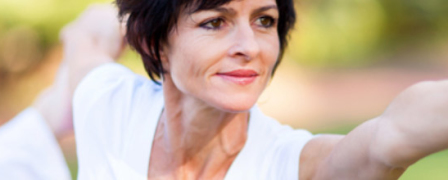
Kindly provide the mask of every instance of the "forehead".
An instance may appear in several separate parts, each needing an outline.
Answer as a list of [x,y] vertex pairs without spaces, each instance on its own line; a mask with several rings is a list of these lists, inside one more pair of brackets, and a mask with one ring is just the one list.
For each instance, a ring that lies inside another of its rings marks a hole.
[[215,9],[222,6],[229,6],[236,5],[238,4],[246,7],[250,7],[258,5],[276,5],[276,0],[194,0],[189,3],[187,2],[185,5],[185,9],[188,9],[186,13],[193,13],[199,11],[206,10]]

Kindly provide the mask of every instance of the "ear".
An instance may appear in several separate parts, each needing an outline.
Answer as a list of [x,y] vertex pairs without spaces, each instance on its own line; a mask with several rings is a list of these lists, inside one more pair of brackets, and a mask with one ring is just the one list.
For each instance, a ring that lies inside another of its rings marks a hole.
[[159,49],[160,60],[161,60],[162,65],[163,69],[167,72],[169,72],[170,64],[169,58],[168,55],[169,50],[167,45],[161,45]]
[[159,47],[159,52],[160,58],[162,62],[162,63],[167,62],[168,62],[168,53],[167,55],[168,50],[166,45],[161,45],[160,49]]

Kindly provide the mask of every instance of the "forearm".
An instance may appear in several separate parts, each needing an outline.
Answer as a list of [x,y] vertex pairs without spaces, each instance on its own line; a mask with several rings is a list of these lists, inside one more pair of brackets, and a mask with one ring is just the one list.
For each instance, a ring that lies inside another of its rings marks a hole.
[[381,151],[385,153],[389,159],[390,163],[399,166],[407,166],[428,155],[444,149],[448,148],[448,81],[439,81],[437,82],[425,82],[417,84],[407,89],[396,98],[381,117],[379,132],[377,138],[378,144],[382,144],[383,149]]
[[380,121],[377,118],[366,122],[356,128],[341,140],[334,148],[330,154],[319,167],[314,179],[367,179],[382,179],[386,180],[391,179],[397,179],[404,171],[407,167],[398,167],[389,165],[379,157],[383,154],[375,152],[376,148],[374,143],[377,135]]
[[404,171],[409,166],[424,157],[435,152],[448,148],[448,81],[442,81],[438,82],[428,82],[417,84],[406,90],[396,98],[382,115],[359,126],[351,132],[338,143],[327,157],[321,164],[317,171],[314,179],[397,179]]

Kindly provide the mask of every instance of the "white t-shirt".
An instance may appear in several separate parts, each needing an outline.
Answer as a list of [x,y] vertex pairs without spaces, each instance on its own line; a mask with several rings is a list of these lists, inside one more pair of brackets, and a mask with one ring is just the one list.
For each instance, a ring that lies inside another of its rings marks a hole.
[[33,108],[28,108],[23,111],[4,125],[0,127],[0,180],[67,180],[71,179],[66,163],[55,137],[39,112]]
[[[147,175],[152,143],[157,124],[164,105],[164,101],[161,87],[144,77],[135,74],[126,68],[118,64],[110,63],[97,68],[88,74],[79,85],[74,95],[74,124],[77,146],[79,168],[78,179],[146,179]],[[248,138],[244,147],[237,156],[226,175],[225,179],[232,180],[260,180],[267,179],[298,180],[299,158],[302,148],[313,136],[309,132],[302,130],[293,130],[290,126],[285,126],[266,116],[256,107],[250,109],[250,115],[248,131]]]

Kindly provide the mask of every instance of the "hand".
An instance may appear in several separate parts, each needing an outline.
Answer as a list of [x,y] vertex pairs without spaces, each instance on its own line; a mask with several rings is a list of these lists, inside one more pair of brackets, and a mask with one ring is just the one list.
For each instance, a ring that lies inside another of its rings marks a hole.
[[69,81],[70,91],[73,95],[74,90],[86,74],[96,67],[102,64],[115,61],[123,51],[125,46],[124,33],[125,27],[118,21],[118,11],[113,5],[91,5],[73,22],[63,28],[60,35],[64,46],[64,62],[69,66]]
[[61,40],[66,48],[64,48],[67,57],[75,56],[79,55],[72,52],[80,52],[87,55],[103,55],[115,59],[120,55],[123,50],[125,29],[124,25],[119,22],[117,9],[111,5],[102,5],[96,4],[90,6],[74,21],[63,28],[60,35]]

